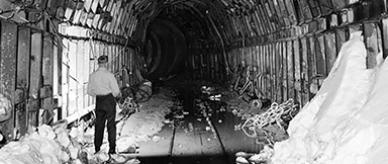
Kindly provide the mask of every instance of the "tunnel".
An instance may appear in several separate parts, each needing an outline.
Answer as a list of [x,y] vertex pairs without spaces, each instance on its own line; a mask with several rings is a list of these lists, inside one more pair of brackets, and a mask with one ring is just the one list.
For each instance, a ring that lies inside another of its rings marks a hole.
[[181,70],[184,66],[184,60],[187,54],[187,50],[185,36],[171,21],[161,20],[155,20],[151,23],[147,32],[147,38],[146,43],[144,46],[144,55],[145,61],[148,67],[147,73],[147,77],[151,79],[165,78],[169,76],[174,74],[181,73],[180,69]]
[[[387,91],[388,7],[386,0],[0,0],[0,163],[116,163],[153,163],[251,163],[298,164],[302,163],[353,164],[385,163],[388,150],[387,129]],[[99,152],[96,136],[101,134],[101,119],[108,120],[108,114],[99,112],[102,97],[111,95],[112,104],[106,112],[110,112],[106,133],[114,133],[116,146],[108,145],[114,139],[105,135]],[[105,71],[106,75],[96,81],[93,75]],[[109,87],[97,85],[110,78]],[[116,147],[116,153],[111,153],[110,147]],[[117,127],[115,134],[111,127]]]

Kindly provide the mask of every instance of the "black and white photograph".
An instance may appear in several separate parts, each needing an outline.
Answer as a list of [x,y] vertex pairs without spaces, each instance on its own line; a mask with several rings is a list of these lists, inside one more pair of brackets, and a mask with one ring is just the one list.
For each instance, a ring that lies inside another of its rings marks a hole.
[[0,164],[388,164],[388,0],[0,0]]

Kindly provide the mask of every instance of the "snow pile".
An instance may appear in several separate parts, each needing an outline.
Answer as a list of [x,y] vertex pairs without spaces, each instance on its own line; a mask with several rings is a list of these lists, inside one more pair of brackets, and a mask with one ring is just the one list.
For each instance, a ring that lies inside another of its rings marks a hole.
[[[4,146],[0,151],[0,163],[5,164],[61,164],[67,162],[76,160],[78,153],[74,156],[73,156],[67,151],[69,146],[74,146],[70,142],[69,136],[66,137],[62,136],[62,131],[57,129],[53,129],[46,125],[42,125],[44,126],[39,127],[37,132],[35,132],[24,137],[19,141],[11,142]],[[80,150],[76,146],[75,149]],[[57,137],[61,136],[61,138]]]
[[152,136],[160,131],[164,125],[165,116],[170,112],[170,109],[173,105],[173,99],[170,97],[169,99],[164,93],[160,93],[155,95],[148,101],[140,105],[139,112],[132,114],[129,118],[124,121],[119,123],[117,127],[123,127],[120,129],[118,128],[120,137],[126,137],[133,138],[135,142],[147,141],[151,140]]
[[329,75],[315,97],[307,104],[303,108],[297,116],[292,120],[288,129],[289,139],[275,144],[274,149],[274,154],[270,163],[279,164],[295,164],[310,163],[345,164],[384,163],[387,159],[385,154],[388,150],[388,126],[386,118],[388,118],[388,112],[385,110],[388,104],[387,98],[388,90],[386,82],[388,79],[388,62],[386,61],[383,65],[371,70],[366,69],[366,50],[361,36],[361,32],[354,32],[351,36],[350,40],[343,45],[336,61]]

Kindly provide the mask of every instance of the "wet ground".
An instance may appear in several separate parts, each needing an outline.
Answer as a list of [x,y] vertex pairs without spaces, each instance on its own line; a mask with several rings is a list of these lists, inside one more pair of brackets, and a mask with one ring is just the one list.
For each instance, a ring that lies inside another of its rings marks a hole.
[[178,88],[179,92],[178,99],[183,102],[183,110],[189,113],[185,118],[179,121],[175,121],[175,125],[165,126],[163,127],[162,131],[157,134],[160,138],[157,142],[153,141],[139,143],[140,147],[140,153],[137,154],[142,164],[164,163],[169,164],[178,164],[182,163],[187,164],[196,164],[201,163],[205,164],[210,163],[214,164],[223,163],[221,164],[235,163],[235,153],[240,151],[251,152],[259,152],[262,148],[262,146],[255,143],[255,139],[247,137],[240,131],[235,131],[234,129],[235,125],[241,123],[242,121],[231,113],[222,113],[211,116],[210,121],[215,130],[210,130],[209,122],[205,120],[205,118],[197,114],[196,115],[197,109],[193,100],[199,96],[194,87],[183,87]]

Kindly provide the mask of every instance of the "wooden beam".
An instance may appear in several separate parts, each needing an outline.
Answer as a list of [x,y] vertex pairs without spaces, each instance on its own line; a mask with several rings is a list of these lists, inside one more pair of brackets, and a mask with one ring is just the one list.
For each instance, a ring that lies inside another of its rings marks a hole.
[[283,62],[282,64],[283,76],[282,80],[283,94],[283,100],[287,100],[289,99],[288,90],[288,65],[287,60],[288,62],[287,53],[288,53],[287,46],[287,42],[285,41],[283,42],[282,43],[282,51],[283,49],[281,56],[282,54],[282,58]]
[[364,25],[364,30],[365,42],[367,50],[367,68],[374,68],[377,64],[376,56],[378,55],[379,51],[377,34],[378,34],[377,30],[380,30],[377,28],[380,28],[373,23],[367,23],[365,24]]
[[301,87],[302,95],[302,104],[305,105],[309,100],[310,95],[309,92],[309,66],[309,60],[310,56],[308,54],[308,48],[307,39],[308,38],[304,37],[300,39],[300,40],[302,52],[300,56],[301,58],[301,83],[302,89]]
[[335,33],[331,32],[325,34],[325,51],[326,67],[327,73],[329,73],[334,64],[335,60],[336,60],[337,52],[335,40]]
[[382,33],[383,49],[383,56],[385,59],[388,55],[388,18],[386,18],[382,20]]
[[85,26],[88,18],[88,13],[82,10],[81,13],[80,20],[80,24],[83,26]]
[[325,48],[325,44],[324,35],[318,35],[315,40],[316,40],[315,48],[316,52],[315,53],[317,74],[319,75],[326,76],[328,75],[328,71],[326,69],[326,57],[325,52],[326,52]]
[[86,12],[89,12],[91,9],[91,5],[92,7],[93,0],[85,0],[84,3],[84,8]]
[[[41,104],[41,108],[47,110],[53,110],[54,106],[53,99],[53,69],[54,71],[53,64],[53,40],[51,36],[45,35],[44,38],[43,46],[42,69],[43,85],[40,91]],[[52,117],[51,112],[47,113],[51,113],[46,116],[48,117]],[[47,122],[42,122],[45,123],[49,123]]]
[[[18,36],[18,45],[17,50],[18,53],[17,58],[17,88],[23,90],[24,94],[28,94],[26,92],[28,88],[29,80],[30,66],[29,68],[30,60],[30,54],[31,30],[28,28],[23,27],[19,27]],[[20,103],[21,101],[19,102],[14,102],[16,103]],[[24,99],[24,97],[20,99]]]
[[91,7],[91,11],[94,13],[98,12],[97,11],[99,1],[97,0],[93,0]]
[[301,88],[302,90],[301,81],[301,59],[300,54],[301,56],[300,49],[300,44],[299,39],[297,39],[293,41],[294,59],[294,70],[295,88],[295,100],[300,103],[302,103]]
[[39,118],[38,120],[39,111],[38,111],[40,107],[39,100],[40,95],[39,94],[41,85],[42,67],[42,50],[43,46],[42,42],[43,38],[42,33],[34,31],[32,31],[31,42],[31,51],[30,64],[31,62],[30,69],[30,79],[29,94],[29,98],[30,96],[28,107],[29,117],[29,124],[33,126],[38,126]]
[[12,102],[12,109],[10,109],[11,115],[10,119],[6,121],[1,124],[1,130],[7,139],[12,139],[13,137],[14,120],[15,114],[14,107],[15,103],[14,101],[14,97],[16,86],[16,68],[17,52],[16,54],[17,46],[16,48],[17,42],[17,25],[6,22],[1,22],[1,42],[0,73],[0,93],[4,95],[8,99]]
[[[16,13],[11,12],[8,12],[0,14],[0,18],[6,19],[9,18],[9,19],[18,23],[26,23],[27,21],[24,12],[14,12]],[[0,10],[2,11],[6,11],[14,9],[17,7],[16,5],[10,2],[5,0],[1,0],[0,3]],[[14,14],[13,16],[11,15]]]

